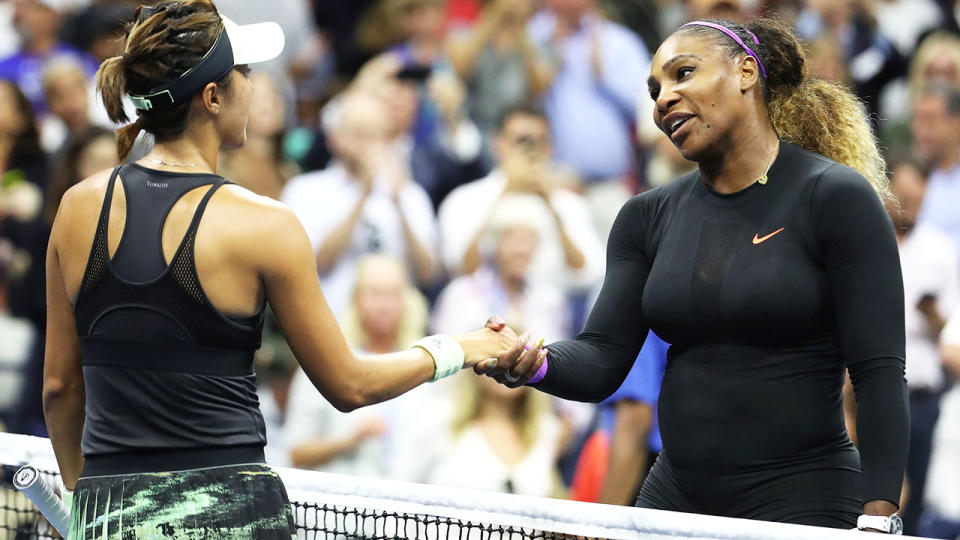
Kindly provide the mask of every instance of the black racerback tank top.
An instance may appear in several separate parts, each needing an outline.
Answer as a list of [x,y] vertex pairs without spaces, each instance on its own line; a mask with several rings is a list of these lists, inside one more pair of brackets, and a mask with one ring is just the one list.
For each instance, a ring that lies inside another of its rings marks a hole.
[[[227,180],[212,174],[186,174],[148,169],[134,163],[115,168],[110,178],[85,272],[74,308],[78,334],[81,342],[83,374],[86,393],[86,414],[81,447],[87,462],[84,475],[171,469],[221,464],[225,461],[259,461],[266,440],[264,423],[260,413],[252,367],[254,351],[259,347],[263,322],[263,307],[251,318],[230,317],[217,310],[205,295],[197,274],[194,257],[196,231],[210,198]],[[164,222],[172,207],[186,192],[209,185],[179,246],[169,263],[164,258],[161,239]],[[119,245],[112,259],[108,254],[107,230],[116,178],[122,180],[126,203],[126,221]]]

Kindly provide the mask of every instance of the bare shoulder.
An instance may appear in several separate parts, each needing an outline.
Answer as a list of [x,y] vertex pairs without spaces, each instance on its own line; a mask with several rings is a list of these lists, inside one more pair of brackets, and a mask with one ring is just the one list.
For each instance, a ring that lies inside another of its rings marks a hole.
[[292,226],[301,227],[299,221],[291,210],[284,204],[274,199],[257,194],[241,186],[230,184],[220,189],[216,196],[218,200],[218,212],[226,213],[231,223],[241,235],[248,237],[256,237],[266,234],[271,234],[284,231]]
[[217,214],[217,222],[223,226],[221,230],[234,246],[257,259],[276,257],[288,257],[305,244],[309,246],[304,229],[296,215],[284,204],[271,198],[259,195],[245,188],[233,184],[229,184],[220,189],[211,201],[211,205]]

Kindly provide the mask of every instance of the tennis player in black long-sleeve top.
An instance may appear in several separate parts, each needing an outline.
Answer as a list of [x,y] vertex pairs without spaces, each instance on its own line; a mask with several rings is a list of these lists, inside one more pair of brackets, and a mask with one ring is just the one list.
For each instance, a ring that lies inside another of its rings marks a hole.
[[[895,518],[907,448],[908,421],[904,375],[904,316],[902,283],[894,230],[880,202],[886,191],[884,168],[860,105],[844,89],[804,77],[804,56],[792,32],[773,20],[758,20],[745,26],[710,19],[684,25],[661,45],[653,61],[648,91],[656,103],[655,120],[685,157],[698,163],[699,170],[630,200],[622,209],[609,236],[605,283],[584,330],[575,340],[555,343],[506,359],[487,373],[512,386],[525,383],[570,400],[601,401],[623,381],[650,328],[672,344],[658,405],[664,449],[643,486],[636,505],[643,507],[835,527],[896,531],[900,522]],[[840,391],[848,368],[858,400],[859,453],[846,435]]]

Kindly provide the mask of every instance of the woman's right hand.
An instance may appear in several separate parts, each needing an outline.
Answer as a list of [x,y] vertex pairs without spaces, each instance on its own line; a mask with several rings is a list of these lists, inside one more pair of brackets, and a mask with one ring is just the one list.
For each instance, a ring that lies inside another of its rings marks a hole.
[[522,350],[529,336],[525,334],[519,337],[499,316],[492,316],[484,328],[476,331],[455,336],[456,340],[464,351],[464,369],[480,365],[487,369],[494,368],[498,356],[512,351],[517,352]]

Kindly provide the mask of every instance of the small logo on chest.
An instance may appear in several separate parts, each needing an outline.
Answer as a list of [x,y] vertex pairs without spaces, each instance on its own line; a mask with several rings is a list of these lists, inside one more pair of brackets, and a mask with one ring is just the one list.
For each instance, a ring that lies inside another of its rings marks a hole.
[[147,187],[163,189],[170,187],[168,182],[155,182],[148,180],[146,181],[146,185]]
[[783,226],[781,228],[760,238],[758,233],[753,237],[752,243],[755,245],[762,243],[776,235],[784,230]]

